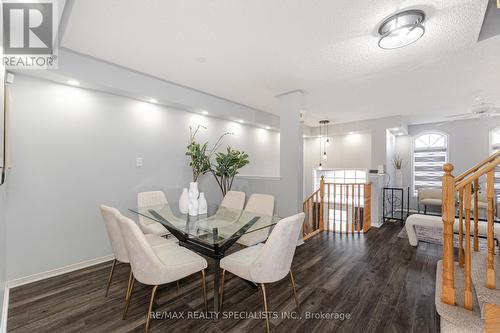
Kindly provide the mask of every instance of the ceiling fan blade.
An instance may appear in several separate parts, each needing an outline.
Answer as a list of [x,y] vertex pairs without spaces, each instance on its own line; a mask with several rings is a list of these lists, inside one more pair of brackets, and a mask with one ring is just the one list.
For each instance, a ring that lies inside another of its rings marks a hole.
[[488,115],[492,117],[495,117],[500,116],[500,107],[496,107],[492,109],[491,110]]
[[460,118],[458,119],[465,118],[470,118],[474,116],[473,114],[469,113],[464,113],[462,114],[458,114],[446,116],[448,118]]

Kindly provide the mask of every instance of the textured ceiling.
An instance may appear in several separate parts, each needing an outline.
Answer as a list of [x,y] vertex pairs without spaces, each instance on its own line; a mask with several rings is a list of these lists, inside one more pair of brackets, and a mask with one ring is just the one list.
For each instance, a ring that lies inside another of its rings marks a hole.
[[[64,47],[269,112],[278,113],[278,101],[274,96],[287,91],[301,89],[307,91],[306,102],[309,123],[323,117],[336,121],[345,121],[401,114],[407,115],[457,114],[470,107],[474,96],[487,94],[500,103],[498,55],[500,51],[500,39],[494,38],[476,43],[488,0],[335,0],[263,0],[241,1],[219,0],[114,0],[76,0],[62,43]],[[382,20],[393,13],[407,8],[419,8],[426,12],[426,35],[416,43],[398,50],[381,50],[377,44],[377,27]]]

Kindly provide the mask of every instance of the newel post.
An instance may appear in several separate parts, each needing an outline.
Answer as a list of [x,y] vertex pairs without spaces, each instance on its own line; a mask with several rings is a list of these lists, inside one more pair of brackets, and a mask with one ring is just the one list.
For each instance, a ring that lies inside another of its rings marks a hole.
[[319,228],[322,232],[324,229],[324,197],[325,189],[324,176],[321,176],[320,185],[320,205],[319,224]]
[[443,165],[444,174],[442,180],[442,210],[443,232],[443,248],[442,271],[442,293],[441,298],[442,302],[451,305],[455,305],[454,272],[453,233],[453,225],[455,221],[455,180],[453,175],[451,174],[454,168],[450,162]]

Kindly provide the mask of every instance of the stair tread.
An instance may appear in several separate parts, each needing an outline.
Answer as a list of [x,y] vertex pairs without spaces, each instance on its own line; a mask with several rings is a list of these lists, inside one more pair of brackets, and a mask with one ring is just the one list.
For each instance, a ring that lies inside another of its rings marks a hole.
[[[489,303],[496,304],[500,305],[500,290],[496,290],[490,289],[486,287],[487,275],[487,253],[481,252],[474,252],[473,250],[471,257],[471,276],[481,310],[481,314],[484,319],[484,314],[485,304]],[[496,272],[500,272],[500,264],[495,257],[494,267]],[[500,274],[496,274],[495,278],[496,286],[500,286]]]
[[479,304],[473,287],[473,311],[466,310],[464,307],[464,298],[465,282],[463,269],[458,266],[458,263],[455,263],[455,300],[456,306],[449,305],[441,302],[442,278],[442,262],[441,260],[437,262],[436,279],[436,284],[435,299],[436,309],[441,318],[468,332],[484,332],[484,321],[481,317]]

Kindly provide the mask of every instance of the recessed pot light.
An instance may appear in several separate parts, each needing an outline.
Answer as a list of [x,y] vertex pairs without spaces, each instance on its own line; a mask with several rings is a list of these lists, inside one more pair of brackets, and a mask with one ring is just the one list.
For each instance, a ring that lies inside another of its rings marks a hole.
[[79,86],[80,84],[78,81],[71,79],[67,81],[67,83],[73,86]]
[[155,99],[153,98],[149,98],[151,99],[148,99],[148,102],[156,104],[157,103],[159,102]]
[[244,123],[244,120],[240,120],[242,119],[238,120],[238,123]]
[[208,111],[204,110],[201,112],[203,115],[208,115],[209,114]]

